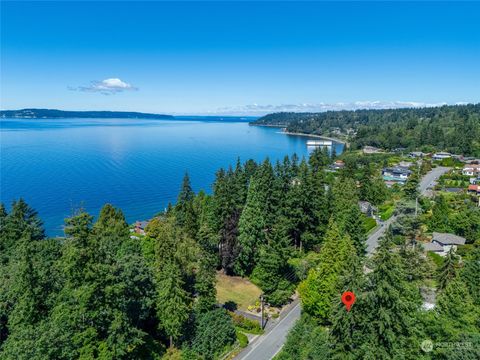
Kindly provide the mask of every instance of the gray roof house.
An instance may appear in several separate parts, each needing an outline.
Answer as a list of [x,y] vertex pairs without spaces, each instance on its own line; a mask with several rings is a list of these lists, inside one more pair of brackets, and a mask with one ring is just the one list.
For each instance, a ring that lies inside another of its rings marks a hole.
[[436,243],[430,242],[431,243],[426,243],[422,244],[425,251],[438,252],[443,252],[443,247],[440,245]]
[[360,211],[364,214],[369,217],[373,217],[373,214],[376,209],[370,202],[366,201],[359,201],[358,203]]
[[466,240],[465,238],[452,234],[446,233],[442,233],[434,232],[433,235],[432,242],[435,242],[441,245],[464,245]]
[[456,251],[458,245],[464,245],[466,240],[465,238],[452,234],[446,233],[442,233],[434,232],[433,237],[430,243],[423,244],[424,250],[434,252],[442,256],[446,256],[450,250]]

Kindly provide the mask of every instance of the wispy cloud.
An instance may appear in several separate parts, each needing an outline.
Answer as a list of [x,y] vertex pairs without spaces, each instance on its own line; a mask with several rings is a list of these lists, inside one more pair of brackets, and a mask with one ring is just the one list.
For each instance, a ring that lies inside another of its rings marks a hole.
[[357,102],[317,103],[283,104],[278,105],[266,104],[253,104],[218,108],[214,113],[222,114],[243,115],[262,115],[275,112],[320,112],[336,110],[382,109],[408,108],[431,107],[446,105],[448,103],[431,103],[407,101],[355,101]]
[[118,78],[109,78],[101,81],[92,81],[89,86],[70,87],[67,89],[75,91],[92,92],[100,93],[104,95],[110,95],[126,91],[135,91],[139,89],[130,84],[125,82]]

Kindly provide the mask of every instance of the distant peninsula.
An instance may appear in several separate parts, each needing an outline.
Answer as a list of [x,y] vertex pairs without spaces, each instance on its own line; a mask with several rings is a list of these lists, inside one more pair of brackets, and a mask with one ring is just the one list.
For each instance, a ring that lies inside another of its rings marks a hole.
[[32,109],[10,110],[0,110],[0,118],[21,118],[25,119],[48,118],[52,119],[59,118],[106,118],[145,119],[174,119],[174,116],[170,115],[135,112],[107,111],[66,111],[54,109],[38,109],[30,108]]

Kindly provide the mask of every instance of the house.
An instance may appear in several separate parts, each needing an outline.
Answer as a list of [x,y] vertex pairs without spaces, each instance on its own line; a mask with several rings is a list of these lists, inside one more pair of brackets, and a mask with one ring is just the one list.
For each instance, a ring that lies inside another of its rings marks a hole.
[[400,161],[398,165],[400,167],[409,169],[408,168],[414,165],[413,164],[412,162],[404,161]]
[[382,153],[383,151],[384,150],[371,146],[365,146],[362,150],[364,154],[369,154]]
[[453,157],[452,156],[450,153],[444,152],[440,152],[433,154],[432,159],[435,160],[441,160],[449,158]]
[[421,158],[425,156],[426,154],[422,152],[410,152],[409,155],[409,157],[414,158]]
[[445,233],[440,233],[434,232],[431,242],[432,244],[436,244],[442,247],[442,251],[438,250],[439,248],[434,245],[428,245],[433,249],[437,249],[437,250],[429,250],[434,251],[438,253],[438,254],[445,257],[452,247],[455,252],[459,244],[460,245],[465,245],[466,239],[462,237],[453,234]]
[[433,252],[439,254],[443,253],[443,247],[440,245],[436,243],[431,242],[429,243],[422,244],[425,251],[429,252]]
[[149,223],[149,221],[138,221],[135,223],[134,232],[138,234],[145,235],[145,230]]
[[406,181],[412,172],[404,167],[400,167],[396,166],[398,167],[388,167],[383,169],[382,172],[383,179],[386,181],[393,181],[401,183],[407,182]]
[[467,189],[467,192],[471,194],[478,195],[480,196],[480,185],[473,184],[475,185],[469,185]]
[[468,158],[464,158],[464,162],[467,164],[480,164],[480,159],[476,159],[472,157]]
[[340,160],[336,160],[333,164],[330,165],[330,168],[334,170],[339,170],[344,168],[345,166],[345,165],[344,161]]
[[480,174],[479,176],[475,178],[476,177],[471,177],[469,180],[470,184],[475,185],[480,184]]
[[464,191],[464,188],[454,187],[447,187],[443,189],[443,191],[451,193],[459,193]]
[[462,175],[467,176],[480,176],[480,164],[469,164],[464,166],[462,170]]
[[374,212],[376,209],[370,202],[366,201],[359,201],[358,203],[360,211],[364,214],[369,217],[373,217]]

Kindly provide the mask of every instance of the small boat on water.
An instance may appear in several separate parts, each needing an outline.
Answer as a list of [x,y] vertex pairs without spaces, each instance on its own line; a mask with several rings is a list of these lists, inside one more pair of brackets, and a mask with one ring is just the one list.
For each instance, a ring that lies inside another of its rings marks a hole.
[[307,140],[307,146],[332,146],[333,142],[329,140]]

